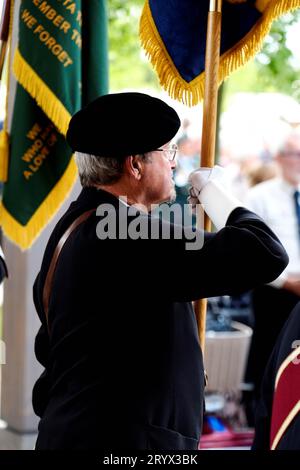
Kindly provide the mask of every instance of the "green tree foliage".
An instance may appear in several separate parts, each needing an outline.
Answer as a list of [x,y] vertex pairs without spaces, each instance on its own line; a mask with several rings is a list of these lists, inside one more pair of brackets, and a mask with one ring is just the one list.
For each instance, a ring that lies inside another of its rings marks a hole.
[[144,2],[144,0],[108,0],[109,34],[109,41],[110,49],[109,53],[110,71],[110,86],[111,90],[115,91],[126,88],[158,88],[158,81],[140,46],[139,33],[139,20]]
[[[300,66],[294,61],[293,52],[287,45],[288,32],[295,23],[300,21],[300,12],[297,10],[282,17],[277,21],[273,23],[270,34],[266,38],[262,49],[255,59],[251,61],[244,67],[230,76],[226,83],[226,94],[223,106],[226,107],[228,100],[233,93],[238,92],[280,92],[292,96],[300,102]],[[300,32],[299,34],[299,44],[300,42]]]
[[[256,62],[258,68],[261,85],[272,91],[279,91],[294,96],[296,89],[295,85],[299,79],[300,67],[295,63],[292,50],[290,50],[287,44],[287,36],[289,28],[300,20],[299,10],[297,10],[292,14],[288,14],[281,18],[273,24],[270,34],[266,39],[261,53],[257,55]],[[300,33],[298,39],[300,43]]]

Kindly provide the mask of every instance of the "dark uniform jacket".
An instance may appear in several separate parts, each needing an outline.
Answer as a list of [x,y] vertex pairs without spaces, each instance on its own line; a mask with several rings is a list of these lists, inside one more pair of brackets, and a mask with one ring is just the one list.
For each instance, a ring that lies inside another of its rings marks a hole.
[[[300,402],[300,372],[299,368],[300,356],[296,357],[294,362],[286,361],[295,348],[300,346],[300,301],[291,313],[278,338],[266,368],[262,384],[260,401],[257,408],[255,430],[255,437],[252,450],[269,450],[276,434],[271,433],[272,421],[276,418],[275,413],[279,413],[283,427],[278,427],[278,432],[281,428],[285,432],[280,432],[281,437],[278,442],[275,450],[300,450],[300,415],[299,410],[295,413],[295,403]],[[276,377],[283,364],[285,367],[284,372],[282,372],[281,377],[283,389],[283,393],[276,408],[273,405],[275,397],[275,385]],[[268,312],[271,317],[273,312]],[[291,369],[287,371],[288,366]]]
[[[46,369],[35,385],[33,392],[33,404],[36,414],[41,417],[36,449],[196,449],[201,432],[203,408],[204,378],[202,357],[198,339],[197,326],[191,301],[203,297],[240,293],[277,277],[287,264],[287,255],[276,237],[260,218],[243,208],[237,208],[230,215],[225,228],[214,234],[206,234],[203,248],[196,250],[186,250],[186,239],[175,238],[175,226],[157,220],[160,230],[170,228],[170,239],[119,239],[98,239],[96,232],[101,217],[94,214],[72,233],[60,255],[54,278],[49,308],[50,337],[48,337],[42,300],[43,286],[54,250],[63,233],[80,214],[101,204],[110,204],[119,210],[119,200],[107,192],[86,187],[55,227],[47,246],[40,271],[34,286],[34,300],[42,325],[36,337],[35,349],[37,358]],[[136,214],[128,218],[128,226],[136,220]],[[149,223],[154,218],[144,215]]]

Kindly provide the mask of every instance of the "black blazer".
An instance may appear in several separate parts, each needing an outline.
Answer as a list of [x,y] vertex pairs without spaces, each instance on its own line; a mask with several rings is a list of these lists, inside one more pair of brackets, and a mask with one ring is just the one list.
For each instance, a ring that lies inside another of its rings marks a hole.
[[[48,336],[42,302],[43,287],[53,252],[62,234],[80,214],[103,203],[112,204],[118,212],[119,200],[109,193],[93,188],[85,188],[56,226],[47,245],[41,268],[34,285],[34,300],[42,325],[36,337],[35,348],[37,359],[46,369],[33,388],[33,404],[36,414],[41,417],[36,449],[196,449],[201,432],[203,408],[204,379],[202,357],[198,339],[196,322],[191,302],[197,298],[238,293],[274,279],[282,272],[288,261],[286,253],[276,237],[260,218],[243,208],[237,208],[230,215],[225,228],[214,234],[206,234],[203,249],[185,250],[186,239],[175,239],[174,226],[157,220],[158,228],[170,228],[172,239],[114,239],[100,240],[95,233],[100,219],[95,213],[72,234],[61,253],[55,274],[49,308],[50,339]],[[128,225],[137,217],[138,213],[128,218]],[[150,224],[152,217],[144,215]]]

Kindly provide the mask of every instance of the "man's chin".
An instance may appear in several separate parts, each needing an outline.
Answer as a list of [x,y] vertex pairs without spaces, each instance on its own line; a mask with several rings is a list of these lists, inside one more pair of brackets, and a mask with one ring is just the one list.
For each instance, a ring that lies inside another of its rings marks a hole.
[[161,203],[165,202],[166,203],[171,203],[175,201],[176,199],[176,192],[175,188],[173,188],[170,193],[168,197],[167,197],[162,201],[161,202]]
[[174,187],[171,192],[169,202],[174,202],[176,199],[176,191]]

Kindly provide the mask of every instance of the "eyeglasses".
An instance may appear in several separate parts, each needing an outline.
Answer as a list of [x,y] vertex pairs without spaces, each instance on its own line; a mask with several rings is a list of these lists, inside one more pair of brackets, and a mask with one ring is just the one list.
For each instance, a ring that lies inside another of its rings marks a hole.
[[156,151],[160,151],[164,153],[162,154],[171,162],[175,160],[176,154],[178,150],[178,146],[175,144],[173,144],[169,146],[170,147],[160,149],[156,149]]

